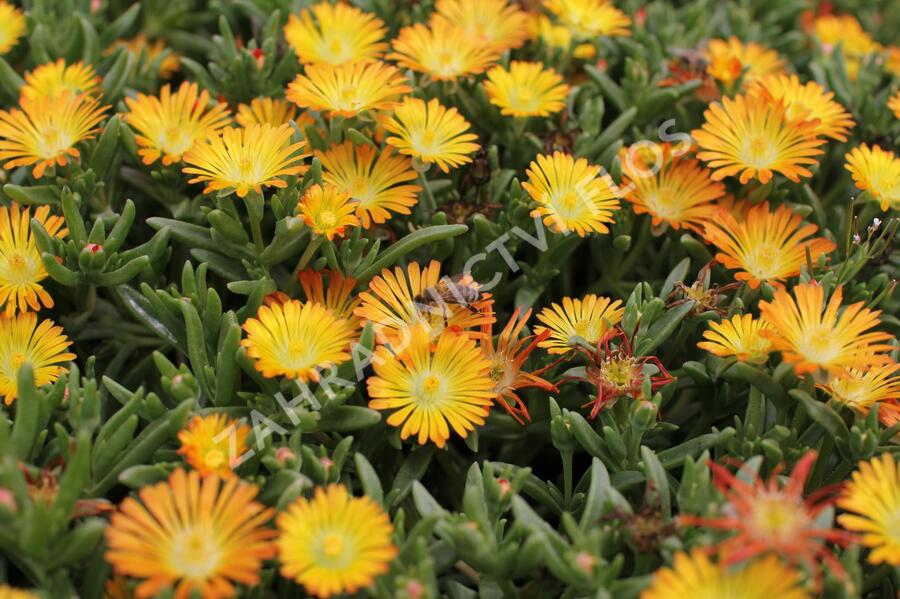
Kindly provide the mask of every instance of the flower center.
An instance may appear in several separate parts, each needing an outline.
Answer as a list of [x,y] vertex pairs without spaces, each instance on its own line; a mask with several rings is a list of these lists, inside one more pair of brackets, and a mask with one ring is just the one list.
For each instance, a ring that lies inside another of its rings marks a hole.
[[798,537],[799,530],[807,523],[808,519],[804,509],[799,505],[780,494],[774,494],[761,497],[754,503],[751,519],[754,530],[762,537],[778,540],[791,541]]
[[799,353],[805,357],[808,361],[820,364],[826,364],[831,361],[835,357],[839,350],[832,340],[834,336],[831,327],[822,324],[810,328],[803,337],[799,340],[798,347]]
[[761,280],[765,280],[777,276],[781,260],[781,253],[779,249],[770,244],[765,243],[756,247],[754,252],[747,257],[747,261],[748,271]]
[[536,98],[529,88],[517,88],[515,96],[515,104],[521,109],[530,111],[535,109]]
[[162,150],[168,154],[175,155],[180,155],[187,151],[193,143],[193,138],[187,134],[184,128],[177,125],[173,125],[164,130],[160,140],[160,146]]
[[336,225],[337,221],[336,215],[332,211],[328,210],[323,210],[319,216],[319,221],[321,229],[331,229]]
[[13,369],[17,372],[20,367],[25,363],[26,357],[23,353],[19,352],[15,352],[11,357],[10,361]]
[[217,469],[225,464],[226,461],[224,452],[217,448],[215,448],[206,452],[204,459],[206,465],[211,469]]
[[330,533],[324,537],[322,544],[322,551],[325,556],[333,559],[338,557],[344,552],[344,541],[340,534]]
[[250,158],[245,158],[240,161],[239,166],[239,180],[246,181],[250,180],[254,180],[253,176],[255,169],[254,161]]
[[206,578],[217,570],[220,561],[219,544],[209,530],[203,530],[198,527],[192,527],[183,530],[172,539],[171,560],[171,568],[186,578]]
[[758,168],[766,168],[776,161],[778,154],[777,147],[771,143],[767,136],[752,136],[745,147],[744,156],[744,161],[749,165]]
[[601,375],[605,382],[619,390],[631,388],[636,377],[635,366],[633,358],[625,357],[620,358],[614,358],[605,360],[601,367]]

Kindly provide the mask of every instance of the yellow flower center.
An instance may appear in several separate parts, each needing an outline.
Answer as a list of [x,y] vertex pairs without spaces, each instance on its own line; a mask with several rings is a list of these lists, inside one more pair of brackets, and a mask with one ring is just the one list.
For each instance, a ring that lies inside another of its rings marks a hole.
[[439,148],[436,148],[434,131],[429,130],[424,130],[418,137],[418,141],[414,138],[412,139],[413,143],[412,144],[414,149],[424,156],[431,155],[439,153]]
[[341,88],[340,89],[337,97],[336,108],[342,110],[354,111],[358,110],[362,103],[359,99],[356,86],[350,85],[346,85]]
[[208,451],[205,455],[205,464],[211,469],[217,469],[224,465],[226,461],[224,452],[217,448]]
[[297,359],[298,358],[305,353],[306,348],[306,344],[301,341],[297,339],[293,339],[289,342],[287,350],[291,360]]
[[370,187],[368,178],[362,175],[357,175],[352,178],[350,189],[352,198],[360,202],[361,205],[366,205],[374,201],[376,196],[375,190]]
[[813,327],[811,327],[799,341],[797,345],[798,351],[807,361],[818,364],[827,364],[836,357],[839,352],[839,348],[834,342],[834,334],[832,328],[823,324]]
[[50,125],[41,131],[38,139],[37,150],[37,154],[44,158],[50,158],[56,156],[65,150],[71,145],[69,137],[65,132],[54,126]]
[[606,360],[601,367],[601,375],[605,382],[619,389],[625,389],[631,387],[636,375],[634,362],[633,358],[624,357]]
[[746,268],[749,273],[761,280],[765,280],[776,277],[780,274],[781,261],[782,253],[781,249],[770,244],[763,243],[756,246],[746,257]]
[[333,228],[337,224],[337,220],[336,216],[333,211],[327,210],[323,210],[319,216],[319,222],[320,228],[327,230]]
[[322,553],[328,558],[334,559],[339,557],[344,551],[345,542],[341,535],[334,533],[329,533],[323,538],[322,545]]
[[20,367],[25,363],[26,357],[23,353],[19,352],[15,352],[10,359],[11,361],[12,368],[17,372]]
[[808,517],[802,506],[778,493],[761,497],[755,501],[751,517],[751,524],[759,536],[771,539],[789,541],[795,539],[798,535],[799,530],[807,524]]
[[513,104],[517,106],[521,110],[530,111],[535,110],[536,98],[530,89],[521,87],[516,89]]
[[427,393],[433,393],[439,388],[440,384],[439,380],[433,375],[429,375],[423,383],[423,390]]
[[347,57],[346,54],[345,45],[342,39],[338,37],[334,37],[328,41],[325,53],[329,55],[331,60],[336,63],[344,62]]
[[249,157],[241,160],[239,164],[239,175],[238,179],[243,181],[254,180],[253,176],[255,169],[255,165],[253,160]]
[[218,570],[220,559],[220,548],[215,537],[209,530],[198,527],[191,527],[183,530],[172,539],[170,568],[185,578],[206,578]]
[[175,125],[166,128],[160,138],[159,143],[160,148],[167,154],[175,156],[185,153],[193,144],[194,139],[182,125]]
[[767,168],[777,160],[778,156],[778,148],[773,144],[767,136],[759,135],[750,138],[745,147],[743,155],[744,162],[750,166],[758,168]]

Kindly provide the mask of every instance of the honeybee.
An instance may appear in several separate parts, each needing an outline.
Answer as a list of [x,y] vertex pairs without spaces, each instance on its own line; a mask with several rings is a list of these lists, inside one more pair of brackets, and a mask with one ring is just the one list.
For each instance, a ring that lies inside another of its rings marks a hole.
[[455,305],[477,311],[474,305],[483,298],[478,284],[468,272],[452,276],[445,276],[440,279],[437,284],[426,288],[412,300],[420,311],[433,313],[438,310],[443,315],[446,327],[448,319],[448,306]]

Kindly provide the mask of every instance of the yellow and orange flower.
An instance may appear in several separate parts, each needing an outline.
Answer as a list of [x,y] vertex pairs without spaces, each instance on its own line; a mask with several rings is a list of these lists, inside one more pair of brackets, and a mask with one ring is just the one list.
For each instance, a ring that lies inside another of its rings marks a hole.
[[426,102],[420,98],[406,97],[396,108],[390,119],[384,122],[384,127],[392,136],[387,137],[386,142],[396,148],[402,154],[411,156],[426,164],[435,164],[446,174],[450,169],[472,161],[469,155],[480,148],[476,142],[477,136],[469,131],[470,125],[455,108],[444,108],[436,98]]
[[546,116],[559,112],[565,107],[565,100],[570,88],[556,71],[545,67],[542,63],[534,62],[513,61],[508,69],[499,65],[492,68],[487,72],[484,88],[491,103],[499,107],[503,115],[519,117]]
[[712,180],[710,171],[700,166],[697,160],[684,155],[673,156],[671,144],[665,143],[658,147],[660,153],[647,157],[641,144],[620,151],[623,178],[622,187],[626,193],[625,199],[631,203],[635,214],[650,214],[654,227],[666,223],[676,230],[683,227],[695,231],[701,231],[705,223],[715,216],[717,209],[716,201],[724,196],[725,189],[723,184]]
[[840,578],[845,571],[829,545],[845,546],[853,540],[853,536],[844,531],[830,527],[820,522],[818,517],[824,510],[831,509],[836,499],[833,493],[816,493],[804,498],[804,487],[817,458],[816,451],[809,451],[798,460],[786,482],[781,482],[782,477],[777,472],[764,482],[756,472],[749,481],[743,476],[738,476],[714,462],[710,462],[714,485],[724,497],[726,503],[718,517],[681,516],[680,520],[684,523],[735,533],[717,545],[718,553],[726,565],[733,565],[756,557],[775,554],[787,561],[790,565],[802,565],[813,573],[815,587],[820,585],[822,572],[825,568]]
[[816,165],[816,156],[824,152],[818,148],[826,141],[817,137],[817,121],[792,122],[788,119],[785,105],[781,102],[774,102],[766,97],[737,95],[734,99],[723,97],[722,103],[714,102],[704,113],[705,121],[701,129],[692,131],[692,135],[700,148],[697,156],[715,170],[712,176],[714,180],[720,180],[727,176],[738,176],[742,185],[754,178],[765,184],[772,178],[773,172],[778,172],[795,182],[812,174],[804,165]]
[[282,376],[303,381],[318,381],[320,371],[342,363],[350,358],[350,345],[356,334],[356,323],[340,317],[327,306],[311,301],[303,303],[296,300],[290,300],[283,303],[277,302],[262,306],[255,317],[249,318],[242,326],[247,335],[241,342],[249,357],[253,359],[255,368],[268,378]]
[[316,487],[313,499],[299,497],[276,518],[280,536],[277,541],[282,575],[304,586],[305,590],[313,596],[324,598],[345,593],[352,594],[371,585],[376,577],[387,572],[398,551],[392,540],[393,529],[389,517],[377,503],[368,497],[353,498],[343,485],[332,484],[325,488]]
[[815,19],[811,28],[813,36],[817,39],[825,54],[829,55],[840,45],[844,59],[845,68],[851,81],[855,81],[862,61],[866,56],[881,51],[881,46],[864,30],[859,22],[854,16],[847,14],[840,15],[826,14]]
[[720,322],[710,322],[709,327],[703,334],[705,341],[700,342],[696,345],[714,355],[725,358],[734,357],[743,362],[748,362],[752,364],[765,364],[772,350],[772,342],[760,332],[771,328],[766,321],[759,319],[754,319],[751,314],[736,314],[731,319],[727,319]]
[[763,330],[761,334],[771,340],[774,349],[781,352],[784,360],[793,365],[797,373],[810,373],[822,369],[835,374],[849,368],[863,370],[891,361],[887,354],[894,348],[889,342],[893,337],[889,333],[869,330],[879,325],[879,311],[868,310],[861,301],[842,308],[843,288],[837,286],[826,306],[823,287],[815,283],[795,285],[792,296],[785,288],[777,289],[773,301],[759,301],[762,317],[772,328]]
[[442,19],[462,29],[467,37],[480,44],[491,46],[501,51],[521,47],[529,37],[528,14],[505,0],[437,0],[431,19],[432,25],[435,20]]
[[61,374],[67,373],[68,369],[60,364],[74,360],[75,354],[67,351],[72,342],[64,335],[62,327],[56,326],[52,320],[38,321],[34,312],[23,312],[11,317],[0,316],[0,392],[7,406],[19,397],[17,383],[19,370],[23,364],[28,363],[32,367],[36,386],[40,387],[55,382]]
[[796,75],[774,74],[755,80],[748,93],[752,95],[766,94],[774,101],[782,101],[786,108],[785,116],[788,121],[817,120],[816,135],[829,137],[839,141],[846,141],[848,132],[855,124],[850,115],[842,105],[833,100],[834,93],[825,91],[818,83],[812,81],[802,84]]
[[108,548],[105,557],[117,574],[143,580],[136,589],[136,597],[143,599],[154,597],[168,588],[173,588],[176,597],[189,597],[194,591],[205,599],[225,599],[236,596],[236,584],[252,586],[259,583],[262,563],[275,555],[275,547],[272,541],[276,531],[265,526],[275,513],[254,500],[259,488],[234,476],[222,481],[216,474],[201,477],[197,471],[187,472],[179,468],[172,472],[168,480],[140,489],[137,498],[128,497],[121,504],[105,531]]
[[718,248],[716,259],[728,269],[740,271],[733,275],[737,281],[745,281],[755,290],[763,281],[778,286],[788,278],[798,275],[809,260],[815,264],[821,256],[831,253],[836,247],[835,243],[823,237],[810,238],[819,228],[812,224],[801,225],[803,217],[794,213],[789,206],[782,205],[771,212],[767,201],[750,207],[744,219],[738,220],[726,211],[720,211],[713,220],[705,224],[704,238]]
[[0,599],[40,599],[40,597],[26,590],[12,587],[4,584],[0,586]]
[[10,4],[4,0],[0,0],[0,55],[6,54],[15,46],[19,39],[26,32],[26,25],[23,13],[16,7]]
[[900,159],[891,151],[883,150],[879,145],[874,145],[870,148],[865,143],[850,151],[845,157],[845,167],[851,174],[857,188],[868,193],[874,199],[879,202],[882,210],[895,209],[900,209]]
[[416,24],[402,28],[392,45],[393,52],[387,58],[397,61],[400,66],[425,73],[435,80],[454,80],[460,77],[482,73],[492,65],[499,57],[498,48],[482,43],[467,35],[465,30],[450,23],[444,19],[437,19],[432,21],[430,26]]
[[293,131],[289,125],[274,127],[270,125],[252,125],[244,128],[225,128],[221,132],[196,143],[183,157],[185,163],[189,165],[181,169],[185,173],[196,175],[189,183],[206,183],[204,193],[209,194],[218,191],[229,193],[235,192],[243,199],[251,190],[261,194],[263,186],[283,188],[288,184],[280,177],[300,175],[307,169],[299,163],[307,154],[303,152],[305,141],[291,143]]
[[13,108],[9,111],[0,110],[0,161],[6,161],[3,168],[10,169],[17,167],[34,165],[32,173],[35,178],[41,178],[47,169],[56,165],[65,166],[71,158],[80,156],[79,150],[74,146],[82,141],[93,138],[108,107],[100,107],[98,100],[86,94],[73,95],[65,90],[53,97],[20,98],[20,109]]
[[[330,310],[339,318],[359,324],[359,319],[354,313],[355,308],[360,304],[360,298],[352,292],[357,284],[357,279],[350,277],[344,277],[338,270],[332,270],[321,272],[310,269],[306,269],[297,274],[299,279],[306,301],[322,305]],[[327,275],[328,279],[327,287],[325,286],[323,274]]]
[[900,91],[899,91],[889,98],[887,104],[888,108],[892,111],[896,119],[900,119]]
[[544,324],[535,327],[535,333],[539,335],[548,330],[549,337],[539,342],[539,347],[546,348],[549,354],[565,354],[578,345],[596,346],[607,332],[620,322],[624,314],[624,308],[621,301],[590,294],[581,299],[564,297],[561,305],[555,302],[549,307],[544,308],[536,317]]
[[386,421],[388,425],[400,428],[401,440],[415,435],[420,445],[430,442],[442,448],[453,432],[464,438],[477,426],[483,425],[495,397],[494,383],[490,376],[491,365],[474,340],[465,335],[448,331],[441,334],[434,344],[427,326],[420,325],[410,328],[410,335],[397,355],[384,345],[377,347],[373,360],[374,375],[367,379],[370,409],[392,411]]
[[313,184],[306,191],[297,206],[297,212],[303,219],[305,223],[316,234],[331,240],[336,236],[343,237],[347,227],[359,226],[359,219],[355,216],[356,204],[352,199],[350,193],[330,184],[321,185]]
[[298,75],[288,86],[286,98],[301,107],[316,111],[325,112],[331,116],[353,116],[368,110],[385,110],[391,108],[400,96],[412,91],[405,77],[397,68],[378,61],[347,63],[341,65],[319,64],[306,65],[304,74]]
[[25,74],[25,84],[20,90],[21,96],[33,99],[42,96],[57,97],[61,91],[66,90],[74,96],[83,93],[98,97],[101,93],[101,79],[96,73],[91,65],[85,65],[82,61],[67,65],[63,58],[56,61],[44,64]]
[[673,566],[660,568],[654,575],[651,585],[641,593],[640,599],[679,599],[707,597],[711,598],[748,599],[812,599],[803,588],[801,571],[783,565],[777,557],[770,556],[750,561],[745,567],[732,569],[722,564],[713,564],[707,553],[700,549],[694,549],[691,553],[679,552],[675,554]]
[[149,165],[161,159],[164,166],[179,162],[184,154],[200,141],[229,125],[231,120],[227,107],[223,102],[210,107],[209,93],[204,89],[201,93],[197,84],[184,82],[173,95],[169,83],[163,86],[158,97],[139,93],[135,98],[124,98],[129,111],[125,116],[127,123],[137,131],[135,139],[140,148],[138,152],[144,164]]
[[416,204],[421,187],[408,183],[417,177],[409,158],[395,154],[389,148],[380,152],[373,146],[367,144],[355,146],[350,140],[321,152],[314,153],[321,162],[323,167],[323,181],[351,194],[356,203],[356,215],[367,230],[373,223],[380,224],[390,219],[394,213],[407,215],[411,213],[410,208]]
[[727,87],[731,87],[737,78],[743,73],[743,83],[746,84],[767,75],[785,73],[785,63],[775,51],[753,42],[745,43],[733,36],[727,40],[717,39],[709,40],[703,56],[709,64],[708,73]]
[[874,565],[886,563],[892,566],[900,566],[900,541],[895,531],[897,515],[900,511],[900,466],[890,451],[884,451],[881,455],[859,463],[858,468],[852,475],[851,480],[844,488],[844,493],[836,505],[849,513],[838,515],[838,522],[847,529],[859,533],[861,544],[870,549],[867,560]]
[[[54,306],[53,299],[40,283],[47,278],[48,274],[43,264],[36,241],[31,231],[31,208],[22,209],[15,203],[8,207],[0,207],[0,306],[5,305],[5,316],[10,317],[17,311],[40,310],[42,306],[49,308]],[[64,238],[68,232],[62,217],[49,215],[49,206],[44,205],[36,208],[33,218],[39,222],[51,237]]]
[[[393,270],[385,269],[370,281],[368,290],[360,293],[360,306],[354,311],[358,317],[372,322],[376,338],[379,343],[400,347],[408,341],[411,328],[423,323],[433,339],[446,330],[465,331],[472,337],[479,337],[481,332],[469,330],[493,321],[492,300],[485,294],[473,303],[465,306],[455,302],[437,302],[431,298],[430,290],[436,290],[449,279],[440,275],[440,263],[433,260],[424,269],[417,263],[410,263],[406,270],[397,265]],[[470,281],[459,281],[462,285]]]
[[240,126],[247,127],[255,124],[262,125],[267,124],[276,127],[285,124],[289,124],[292,120],[302,129],[308,125],[314,124],[315,120],[305,112],[298,115],[297,106],[285,100],[263,97],[252,99],[250,104],[239,104],[235,119]]
[[630,36],[631,19],[621,11],[616,8],[607,0],[545,0],[544,7],[558,19],[560,23],[570,30],[577,39],[590,39],[600,36]]
[[558,392],[556,386],[539,376],[544,369],[528,372],[523,367],[530,354],[552,333],[548,330],[522,338],[520,336],[532,312],[529,308],[523,315],[520,307],[516,309],[499,335],[495,344],[493,337],[493,323],[482,324],[481,350],[491,365],[489,373],[494,385],[493,390],[496,395],[495,402],[501,406],[521,424],[530,419],[530,415],[524,402],[515,391],[519,389],[534,387],[549,392]]
[[334,3],[323,1],[303,10],[298,15],[291,14],[284,28],[285,39],[294,50],[300,62],[304,64],[319,63],[329,63],[335,65],[356,61],[378,59],[387,50],[388,44],[382,41],[387,31],[382,20],[343,1]]
[[551,156],[538,155],[527,170],[528,181],[522,183],[522,187],[539,206],[531,211],[531,217],[539,217],[556,232],[574,232],[582,237],[592,232],[609,233],[608,224],[615,222],[612,215],[620,206],[616,187],[609,175],[600,173],[600,167],[589,164],[585,158],[576,158],[558,151]]
[[186,461],[203,476],[215,473],[224,479],[233,475],[233,469],[239,465],[241,458],[248,448],[247,441],[250,431],[250,427],[229,418],[223,413],[204,416],[194,416],[185,428],[178,433],[178,439],[181,445],[177,453],[185,456]]
[[823,384],[817,385],[837,401],[862,414],[867,414],[873,405],[880,404],[879,417],[884,423],[884,417],[893,418],[890,414],[881,412],[896,412],[896,403],[900,398],[900,366],[895,362],[890,362],[862,370],[848,369],[835,374],[831,374]]

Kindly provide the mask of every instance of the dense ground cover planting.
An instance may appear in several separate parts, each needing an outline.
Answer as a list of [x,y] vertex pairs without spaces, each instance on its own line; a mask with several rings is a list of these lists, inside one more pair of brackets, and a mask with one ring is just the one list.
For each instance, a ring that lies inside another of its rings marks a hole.
[[550,0],[142,0],[0,0],[0,598],[253,597],[771,599],[894,597],[900,588],[900,373],[897,362],[900,178],[900,52],[897,2]]

